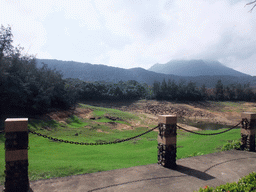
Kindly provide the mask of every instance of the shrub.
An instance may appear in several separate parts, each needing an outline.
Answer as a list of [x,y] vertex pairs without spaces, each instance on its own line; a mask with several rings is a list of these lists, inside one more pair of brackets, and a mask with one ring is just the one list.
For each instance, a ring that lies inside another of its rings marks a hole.
[[221,185],[215,188],[206,186],[204,188],[200,188],[198,192],[220,192],[218,191],[227,192],[251,192],[256,191],[256,173],[254,172],[253,172],[248,175],[242,178],[236,183],[237,182],[231,183],[226,183],[225,185]]
[[239,141],[234,140],[232,141],[227,141],[229,142],[225,144],[221,149],[221,151],[225,151],[234,149],[238,149],[237,150],[241,148],[241,142]]

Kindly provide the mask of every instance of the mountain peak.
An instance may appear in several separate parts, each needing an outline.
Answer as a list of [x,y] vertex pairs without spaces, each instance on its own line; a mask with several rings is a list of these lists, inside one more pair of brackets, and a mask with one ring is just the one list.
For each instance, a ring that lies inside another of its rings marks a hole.
[[181,76],[213,76],[220,75],[241,76],[249,76],[249,75],[242,73],[231,68],[227,67],[218,61],[210,60],[200,60],[202,59],[197,60],[193,59],[194,60],[172,60],[168,62],[165,64],[158,64],[158,63],[154,65],[150,68],[147,70],[152,71],[159,73],[170,74]]

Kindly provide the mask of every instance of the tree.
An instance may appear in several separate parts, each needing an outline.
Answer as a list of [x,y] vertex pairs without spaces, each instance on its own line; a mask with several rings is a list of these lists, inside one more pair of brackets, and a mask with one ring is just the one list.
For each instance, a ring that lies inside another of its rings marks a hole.
[[161,84],[160,95],[161,100],[162,99],[168,99],[167,96],[168,98],[167,94],[168,96],[167,84],[164,78]]
[[160,91],[160,82],[158,82],[155,80],[153,84],[153,93],[155,97],[157,97]]
[[168,86],[167,84],[168,90],[168,98],[171,100],[175,100],[177,99],[178,87],[174,80],[171,81],[169,78],[168,82]]
[[197,101],[202,99],[202,97],[199,90],[197,88],[195,83],[190,81],[187,85],[186,88],[186,100]]
[[222,80],[218,80],[218,81],[215,87],[215,96],[216,100],[224,100],[224,90],[223,85],[221,81]]
[[207,99],[207,89],[205,84],[203,84],[200,89],[201,95],[202,95],[202,99],[205,100]]
[[13,42],[12,38],[13,36],[11,32],[11,28],[9,25],[6,29],[3,25],[1,25],[0,36],[0,63],[1,61],[3,57],[3,56],[7,56],[11,55],[13,48],[12,44],[11,43]]
[[186,87],[185,82],[187,81],[183,80],[180,80],[179,84],[178,85],[177,100],[185,100],[186,94]]
[[226,86],[225,91],[225,99],[230,100],[231,101],[235,99],[235,94],[236,96],[235,91],[235,87],[232,83],[231,85]]
[[57,109],[67,109],[74,105],[76,100],[71,98],[65,86],[65,82],[62,78],[62,74],[54,70],[50,70],[46,65],[39,69],[36,66],[36,59],[32,56],[23,55],[22,52],[23,48],[12,46],[12,35],[10,27],[5,28],[1,25],[0,34],[0,91],[1,95],[0,108],[0,114],[7,113],[15,115],[18,114],[27,114],[34,115],[38,113],[45,113]]
[[236,100],[240,101],[244,100],[244,91],[242,86],[239,82],[236,86]]
[[256,5],[256,0],[252,2],[246,4],[245,7],[247,5],[254,4],[254,5],[250,11],[247,12],[252,12],[252,11]]

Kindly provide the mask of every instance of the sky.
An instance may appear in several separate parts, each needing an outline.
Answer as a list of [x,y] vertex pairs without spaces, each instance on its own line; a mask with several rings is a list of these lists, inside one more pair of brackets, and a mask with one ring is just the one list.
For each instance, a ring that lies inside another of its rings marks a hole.
[[244,6],[254,0],[137,0],[43,0],[39,1],[31,0],[0,0],[0,24],[5,27],[10,26],[13,34],[13,45],[24,47],[24,53],[35,56],[40,59],[53,59],[105,65],[129,69],[129,68],[140,67],[146,69],[157,63],[163,64],[173,60],[185,60],[194,59],[217,60],[226,66],[250,75],[256,76],[256,7],[251,13],[249,12],[253,5]]

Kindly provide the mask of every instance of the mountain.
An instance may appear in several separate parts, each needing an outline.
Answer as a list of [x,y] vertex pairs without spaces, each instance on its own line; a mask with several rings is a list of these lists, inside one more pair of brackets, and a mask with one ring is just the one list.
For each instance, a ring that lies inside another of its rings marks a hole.
[[249,76],[249,75],[239,72],[231,68],[227,67],[219,62],[218,61],[202,60],[173,60],[165,64],[156,64],[151,67],[147,70],[152,71],[159,73],[170,74],[171,74],[179,76],[194,76],[192,77],[199,76],[208,76],[206,75],[213,76],[217,76],[215,75],[221,76],[225,75],[234,76]]
[[[162,82],[164,78],[167,83],[169,79],[177,82],[178,83],[182,80],[195,82],[198,87],[202,86],[204,83],[208,87],[214,87],[219,79],[221,80],[224,85],[239,83],[244,84],[250,82],[252,86],[256,86],[256,77],[252,77],[248,75],[240,75],[235,76],[227,75],[212,75],[190,76],[180,76],[168,74],[159,73],[152,71],[146,70],[142,68],[136,68],[126,69],[97,64],[83,63],[71,61],[66,61],[47,59],[37,59],[37,67],[40,68],[43,66],[43,63],[47,64],[50,69],[55,69],[63,74],[63,78],[77,78],[84,81],[95,82],[93,81],[108,82],[112,82],[116,83],[122,81],[134,80],[140,83],[145,83],[149,85],[153,85],[154,81]],[[240,72],[237,73],[240,74]]]
[[47,64],[50,69],[55,69],[63,74],[63,78],[77,78],[81,80],[93,82],[94,81],[99,81],[112,82],[116,83],[120,81],[136,80],[137,82],[144,83],[151,85],[153,84],[154,80],[162,82],[165,77],[166,80],[170,78],[176,80],[180,79],[178,76],[163,74],[158,73],[146,70],[142,68],[138,68],[126,69],[121,68],[95,64],[83,63],[71,61],[66,61],[46,59],[37,59],[37,67],[42,67],[43,63]]

